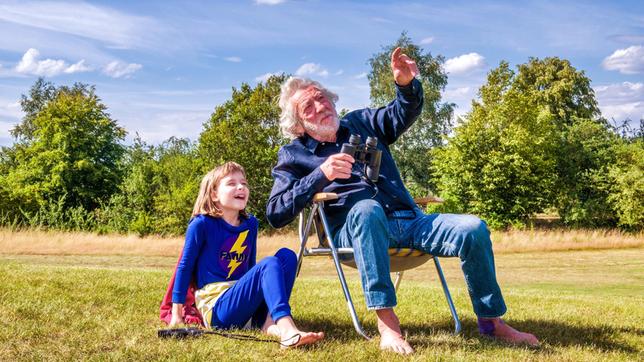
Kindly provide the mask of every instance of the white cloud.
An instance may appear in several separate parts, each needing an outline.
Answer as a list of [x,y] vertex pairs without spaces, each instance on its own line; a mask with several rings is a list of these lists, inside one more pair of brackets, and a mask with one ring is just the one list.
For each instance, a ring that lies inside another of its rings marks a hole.
[[65,68],[64,72],[69,74],[81,72],[85,72],[93,70],[93,68],[85,64],[85,60],[84,59],[70,66],[66,69]]
[[625,49],[619,49],[609,56],[605,58],[602,64],[605,69],[610,70],[616,70],[624,74],[635,74],[644,72],[644,46],[631,46]]
[[115,78],[119,78],[123,77],[128,78],[132,74],[142,68],[142,64],[131,63],[129,64],[118,61],[112,61],[103,68],[103,73],[111,77]]
[[84,59],[70,66],[63,60],[59,59],[57,60],[51,59],[39,60],[40,53],[37,49],[31,48],[23,55],[21,60],[15,68],[15,71],[19,73],[53,77],[62,73],[73,74],[71,73],[85,72],[92,69],[86,65]]
[[485,58],[478,53],[472,52],[473,53],[466,54],[453,58],[448,59],[445,63],[444,66],[445,71],[453,75],[467,73],[471,71],[484,68],[486,66],[485,62]]
[[242,61],[243,60],[239,57],[235,56],[230,56],[232,57],[227,57],[223,59],[230,62],[233,62],[238,63]]
[[[0,20],[29,27],[48,30],[52,32],[70,34],[103,42],[114,48],[126,49],[140,47],[149,47],[160,39],[160,35],[164,30],[160,23],[150,18],[125,14],[115,10],[82,2],[23,1],[0,4]],[[154,29],[153,33],[148,29]]]
[[353,78],[356,79],[363,79],[367,78],[368,74],[367,72],[364,72],[354,76]]
[[603,116],[609,119],[614,119],[620,121],[628,118],[634,121],[644,118],[644,84],[640,82],[633,83],[629,82],[618,83],[594,87],[595,93]]
[[342,75],[344,72],[345,71],[341,69],[337,71],[333,74],[336,76]]
[[420,42],[421,45],[427,45],[433,43],[434,39],[435,38],[431,36],[429,37],[423,38]]
[[295,75],[300,76],[314,76],[327,77],[329,73],[326,69],[322,68],[320,64],[312,63],[303,64],[296,70]]
[[287,0],[255,0],[255,3],[259,5],[277,5],[285,2]]
[[284,73],[281,70],[273,73],[266,73],[262,75],[255,77],[255,80],[259,82],[266,82],[271,76],[278,75]]

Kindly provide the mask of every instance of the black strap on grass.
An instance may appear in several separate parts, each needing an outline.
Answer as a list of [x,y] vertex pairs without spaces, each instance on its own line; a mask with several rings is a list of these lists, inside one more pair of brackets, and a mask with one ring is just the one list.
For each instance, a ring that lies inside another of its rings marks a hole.
[[[272,343],[276,343],[284,347],[288,347],[296,345],[301,337],[298,333],[291,337],[281,341],[256,337],[251,335],[226,332],[221,330],[209,330],[193,327],[162,329],[158,330],[158,338],[169,338],[182,339],[202,336],[206,334],[212,334],[232,339],[250,341]],[[284,342],[288,342],[292,340],[296,341],[287,344]]]

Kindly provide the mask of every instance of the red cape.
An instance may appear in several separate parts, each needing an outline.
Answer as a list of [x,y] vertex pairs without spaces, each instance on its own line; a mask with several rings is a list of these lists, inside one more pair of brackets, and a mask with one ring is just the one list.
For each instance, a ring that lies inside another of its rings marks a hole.
[[[194,294],[196,290],[193,278],[191,282],[186,295],[186,299],[183,308],[184,320],[185,324],[197,324],[202,325],[202,317],[195,305],[195,299]],[[178,265],[178,261],[172,276],[169,282],[167,289],[160,306],[160,320],[168,324],[171,322],[172,316],[172,294]],[[178,257],[180,262],[182,254]]]

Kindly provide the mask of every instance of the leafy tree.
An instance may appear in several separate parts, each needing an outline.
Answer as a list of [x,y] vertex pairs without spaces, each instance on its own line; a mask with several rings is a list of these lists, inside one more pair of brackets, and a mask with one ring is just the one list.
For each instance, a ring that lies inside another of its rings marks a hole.
[[[518,222],[548,206],[555,206],[566,223],[577,226],[612,226],[618,222],[617,204],[634,211],[636,206],[625,206],[624,197],[611,196],[618,178],[625,184],[631,184],[635,169],[628,171],[621,167],[616,169],[616,147],[623,141],[600,115],[589,80],[582,71],[577,71],[568,61],[555,58],[537,59],[532,57],[528,63],[519,65],[515,74],[505,61],[489,73],[487,82],[479,91],[480,100],[473,102],[473,108],[467,117],[467,122],[459,128],[444,152],[437,152],[442,157],[434,165],[434,169],[446,172],[441,179],[441,189],[452,201],[446,205],[480,213],[500,225]],[[507,159],[518,156],[527,163],[522,167],[530,169],[530,174],[537,177],[531,181],[497,158]],[[489,168],[500,167],[515,183],[488,177]],[[531,140],[513,132],[518,125],[529,131]],[[490,188],[501,190],[499,182],[513,187],[500,193],[491,192]],[[462,179],[458,179],[459,172],[469,170]],[[497,155],[488,152],[488,147],[493,147]],[[494,202],[490,201],[495,194],[499,197]],[[507,147],[507,141],[517,147]],[[488,207],[480,206],[489,203]]]
[[216,108],[210,118],[204,125],[204,129],[200,136],[198,150],[199,157],[203,160],[203,173],[226,161],[234,161],[242,165],[246,170],[251,192],[251,198],[248,209],[261,220],[265,218],[265,208],[273,182],[271,175],[271,170],[276,161],[278,149],[287,141],[279,134],[279,116],[280,112],[277,102],[281,85],[287,77],[284,75],[271,77],[264,83],[259,82],[255,88],[243,83],[239,89],[233,88],[231,99]]
[[202,172],[201,162],[196,155],[196,145],[187,139],[172,137],[157,146],[148,145],[137,136],[127,151],[121,166],[125,176],[118,192],[113,195],[108,203],[102,205],[99,215],[102,231],[134,232],[140,235],[153,233],[175,235],[183,233],[190,218],[193,204],[197,194]]
[[548,57],[543,59],[535,58],[530,58],[528,62],[518,66],[518,72],[513,81],[512,87],[530,97],[538,104],[548,107],[548,111],[554,115],[553,121],[560,128],[574,124],[576,119],[595,119],[601,114],[591,85],[591,81],[583,72],[576,69],[567,60],[556,57]]
[[439,177],[438,186],[447,202],[436,211],[470,212],[480,215],[493,227],[503,227],[511,224],[520,226],[528,216],[543,209],[549,202],[555,178],[554,140],[555,130],[550,112],[544,107],[537,105],[534,99],[511,87],[514,74],[509,68],[507,63],[502,63],[498,68],[490,72],[487,84],[480,89],[481,102],[475,102],[466,122],[457,127],[453,136],[445,147],[435,149],[432,168]]
[[159,185],[155,185],[155,176],[157,172],[157,162],[155,158],[155,147],[146,144],[137,134],[132,145],[127,147],[125,153],[120,162],[119,167],[124,176],[117,193],[112,194],[108,202],[102,204],[98,211],[99,227],[99,232],[134,232],[140,235],[144,235],[154,232],[154,227],[152,217],[154,209],[154,197]]
[[80,207],[90,211],[116,191],[121,179],[116,165],[125,150],[121,144],[126,131],[110,118],[106,107],[95,93],[95,88],[82,84],[76,84],[72,87],[53,88],[51,84],[38,80],[31,90],[31,97],[23,97],[23,108],[26,114],[25,119],[12,132],[17,141],[14,146],[3,149],[3,158],[10,159],[7,175],[1,180],[10,191],[12,199],[19,200],[19,204],[27,210],[35,210],[48,203],[57,203],[64,198],[64,207]]
[[165,234],[179,234],[183,233],[190,218],[203,173],[202,160],[198,158],[196,145],[188,140],[172,137],[157,147],[157,156],[158,160],[157,173],[154,179],[154,183],[158,188],[154,198],[155,231]]
[[614,226],[617,221],[617,216],[610,205],[608,199],[611,189],[608,174],[609,167],[616,162],[614,148],[620,141],[618,136],[608,128],[604,122],[590,119],[579,119],[574,116],[572,124],[568,125],[560,132],[561,136],[557,150],[558,166],[558,182],[556,186],[555,203],[563,219],[567,224],[577,226]]
[[394,81],[390,66],[390,56],[395,48],[400,47],[402,51],[416,61],[420,72],[419,79],[423,86],[425,99],[422,113],[416,122],[392,147],[392,151],[403,179],[410,191],[417,196],[426,196],[435,186],[434,176],[428,166],[431,162],[432,155],[431,148],[442,145],[442,137],[450,131],[454,104],[441,102],[441,94],[447,83],[447,76],[442,68],[444,60],[442,56],[432,56],[430,52],[426,53],[403,32],[400,37],[394,44],[384,47],[369,60],[371,70],[368,76],[370,87],[370,96],[373,106],[378,107],[385,105],[395,98],[396,94]]
[[83,84],[77,83],[71,88],[64,86],[58,88],[52,83],[44,80],[41,76],[29,90],[29,96],[22,94],[20,103],[22,110],[25,114],[20,124],[16,125],[14,129],[11,130],[11,134],[16,138],[18,142],[26,142],[33,139],[36,128],[33,122],[40,111],[51,101],[55,99],[57,94],[61,92],[80,92],[87,91],[87,85]]

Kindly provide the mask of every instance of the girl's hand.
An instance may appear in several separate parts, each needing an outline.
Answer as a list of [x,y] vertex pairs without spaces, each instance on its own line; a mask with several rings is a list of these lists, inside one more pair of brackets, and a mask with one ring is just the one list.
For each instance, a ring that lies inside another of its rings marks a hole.
[[172,327],[185,324],[184,323],[184,321],[182,313],[183,311],[183,304],[175,303],[173,303],[172,310],[172,315],[170,323],[170,327]]
[[184,324],[184,320],[183,317],[178,315],[172,314],[172,317],[169,326],[172,327],[179,326]]

